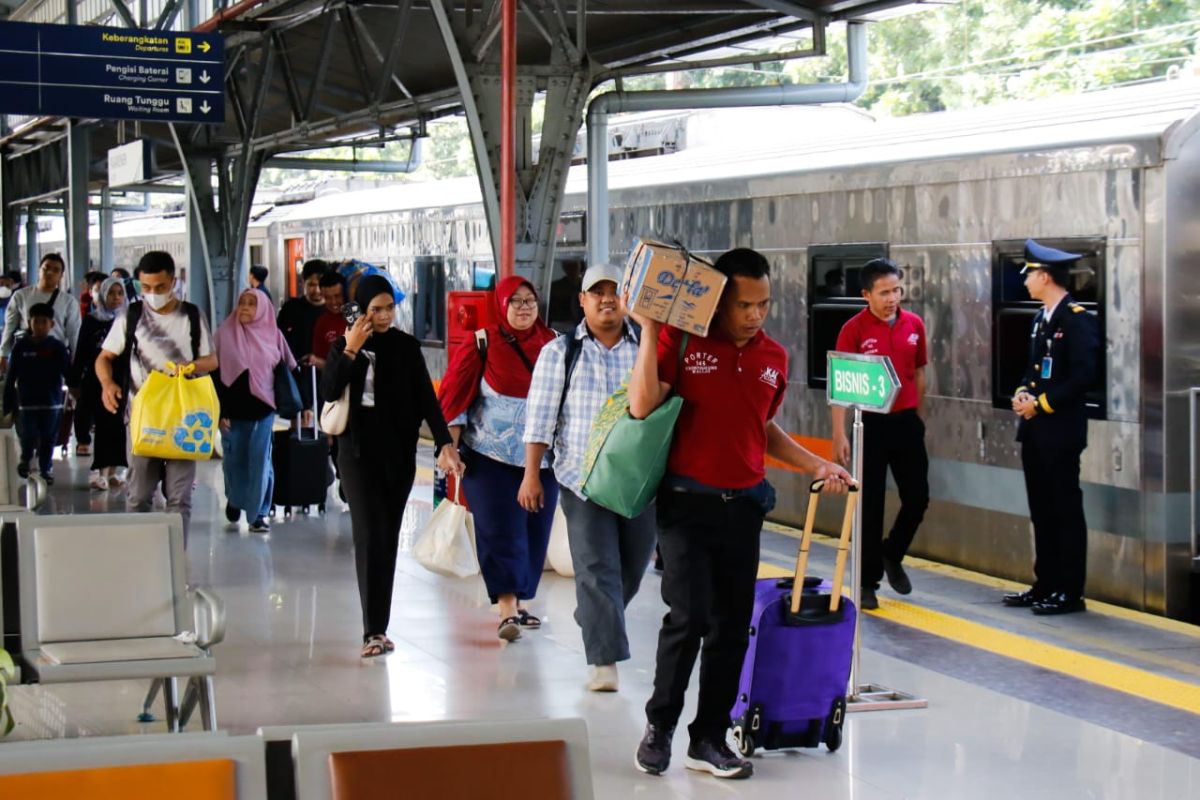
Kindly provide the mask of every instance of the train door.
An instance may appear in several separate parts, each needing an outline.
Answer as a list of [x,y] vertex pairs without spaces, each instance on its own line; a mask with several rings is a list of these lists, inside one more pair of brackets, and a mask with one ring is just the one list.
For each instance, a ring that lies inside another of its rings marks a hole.
[[564,254],[556,257],[547,292],[546,318],[549,326],[560,333],[571,334],[582,319],[583,313],[578,299],[581,287],[585,263],[582,255]]
[[299,297],[302,293],[299,279],[304,261],[304,238],[285,239],[286,257],[286,263],[288,267],[288,274],[286,284],[287,297]]

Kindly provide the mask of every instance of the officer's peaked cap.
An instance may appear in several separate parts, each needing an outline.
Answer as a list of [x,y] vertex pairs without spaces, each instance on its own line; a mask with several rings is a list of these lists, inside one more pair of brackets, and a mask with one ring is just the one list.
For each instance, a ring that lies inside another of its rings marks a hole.
[[1072,253],[1042,245],[1032,239],[1027,239],[1024,248],[1024,255],[1025,263],[1021,271],[1023,275],[1031,269],[1045,268],[1050,269],[1065,268],[1082,258],[1083,254]]

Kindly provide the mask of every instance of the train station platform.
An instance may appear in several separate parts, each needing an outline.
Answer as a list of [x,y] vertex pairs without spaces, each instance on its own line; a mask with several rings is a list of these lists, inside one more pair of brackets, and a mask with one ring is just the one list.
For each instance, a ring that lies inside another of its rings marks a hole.
[[[217,649],[217,711],[221,730],[252,734],[259,726],[346,722],[582,716],[588,725],[597,798],[775,798],[792,796],[884,800],[904,798],[1200,798],[1200,628],[1092,602],[1087,613],[1043,619],[997,602],[1010,583],[915,559],[908,570],[916,590],[905,598],[881,590],[881,609],[864,617],[861,679],[927,698],[928,709],[851,713],[840,751],[798,750],[756,755],[753,779],[727,783],[682,767],[686,736],[677,737],[674,766],[662,777],[646,776],[634,769],[633,755],[644,725],[643,706],[650,692],[656,636],[663,611],[657,575],[651,568],[627,615],[633,659],[621,665],[619,694],[588,693],[581,637],[573,617],[574,583],[547,571],[538,598],[529,605],[545,624],[510,645],[500,642],[481,580],[449,580],[424,571],[406,553],[431,510],[431,460],[426,453],[404,520],[391,630],[396,653],[366,662],[359,658],[359,612],[348,515],[331,495],[328,515],[277,520],[267,536],[225,529],[220,465],[201,466],[189,546],[189,578],[212,586],[228,605],[228,633]],[[114,683],[11,687],[16,740],[161,732],[165,723],[136,723],[146,683]],[[87,492],[85,467],[72,461],[59,465],[48,513],[123,511],[122,495]],[[796,531],[771,524],[764,535],[762,575],[782,574],[794,560]],[[817,541],[809,572],[828,575],[834,556],[828,541]],[[694,680],[684,720],[691,719]]]

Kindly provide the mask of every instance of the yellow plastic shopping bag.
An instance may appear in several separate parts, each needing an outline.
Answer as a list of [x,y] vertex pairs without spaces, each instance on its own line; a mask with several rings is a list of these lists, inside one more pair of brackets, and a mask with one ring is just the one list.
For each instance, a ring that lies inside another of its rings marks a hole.
[[[154,370],[132,400],[130,430],[133,455],[157,458],[185,460],[206,460],[212,457],[219,416],[219,403],[212,378],[208,376],[191,378],[195,365],[189,365],[173,376]],[[176,366],[169,361],[167,367],[174,372]]]

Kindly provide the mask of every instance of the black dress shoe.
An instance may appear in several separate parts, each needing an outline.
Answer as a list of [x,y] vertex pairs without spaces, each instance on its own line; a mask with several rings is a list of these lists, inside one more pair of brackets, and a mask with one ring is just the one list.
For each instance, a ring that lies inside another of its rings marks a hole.
[[1072,613],[1086,611],[1086,606],[1083,598],[1066,594],[1061,592],[1057,592],[1033,603],[1031,611],[1038,615],[1052,615]]
[[1022,592],[1005,594],[1002,598],[1002,603],[1007,606],[1014,607],[1031,607],[1041,599],[1041,595],[1035,593],[1033,589]]
[[878,600],[876,594],[876,590],[863,587],[861,590],[860,597],[860,607],[864,610],[877,610],[879,606]]
[[883,565],[887,580],[893,590],[902,595],[907,595],[911,593],[912,589],[911,582],[906,573],[901,563],[884,556],[883,559]]

